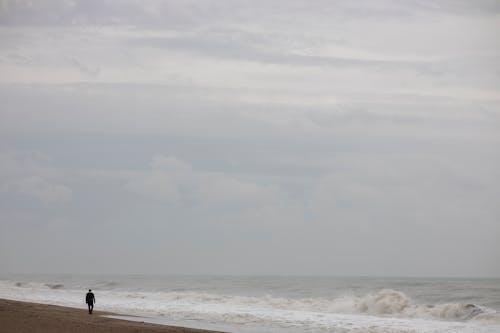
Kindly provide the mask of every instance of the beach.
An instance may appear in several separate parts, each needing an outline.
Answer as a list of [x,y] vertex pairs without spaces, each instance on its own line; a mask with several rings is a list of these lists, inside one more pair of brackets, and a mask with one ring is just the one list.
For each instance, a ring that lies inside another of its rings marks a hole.
[[90,316],[85,306],[80,309],[60,306],[8,300],[0,299],[0,332],[3,333],[13,332],[20,333],[36,332],[41,333],[47,332],[56,333],[71,332],[75,333],[84,332],[86,333],[91,332],[97,333],[111,332],[130,333],[134,332],[169,333],[215,333],[214,331],[202,330],[153,324],[141,322],[135,322],[124,320],[108,318],[103,315],[111,315],[111,313],[99,311],[95,311]]

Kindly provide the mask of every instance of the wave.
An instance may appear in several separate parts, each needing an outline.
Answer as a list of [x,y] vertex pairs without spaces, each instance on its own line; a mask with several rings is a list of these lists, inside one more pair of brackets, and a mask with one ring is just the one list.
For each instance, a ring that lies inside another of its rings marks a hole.
[[[432,320],[432,327],[438,324],[457,325],[460,321],[464,325],[494,322],[494,326],[500,323],[500,315],[494,310],[480,305],[465,303],[421,304],[400,291],[386,289],[360,296],[349,295],[333,298],[284,298],[269,296],[258,296],[224,295],[205,292],[189,291],[149,292],[114,290],[112,282],[109,288],[95,288],[96,296],[102,309],[118,313],[152,316],[162,316],[166,318],[182,320],[191,319],[213,322],[244,323],[259,323],[264,322],[327,327],[340,324],[343,320],[346,326],[365,321],[368,328],[374,321],[378,325],[386,321],[401,320],[406,327],[408,320],[417,325],[414,319],[425,320]],[[19,285],[14,282],[0,281],[0,297],[54,304],[73,306],[81,306],[82,296],[86,290],[65,289],[62,284],[44,284],[29,282]]]
[[203,292],[194,292],[190,291],[149,293],[141,292],[128,292],[121,295],[124,303],[133,300],[144,300],[144,302],[152,301],[160,303],[157,309],[160,315],[165,315],[162,311],[166,308],[170,311],[176,308],[199,308],[215,306],[229,308],[233,307],[267,311],[279,310],[308,312],[330,314],[363,314],[388,317],[415,318],[454,321],[487,320],[500,321],[500,316],[495,310],[475,304],[465,303],[421,304],[413,300],[402,292],[390,289],[385,289],[362,296],[346,296],[329,299],[325,298],[281,298],[269,296],[256,297],[251,296],[222,295]]
[[48,287],[51,289],[63,289],[65,285],[57,283],[53,284],[51,284],[47,283],[47,284],[44,285]]
[[407,317],[417,317],[438,319],[445,320],[471,320],[479,315],[491,310],[484,308],[474,304],[466,303],[455,303],[433,304],[428,305],[418,304],[401,292],[390,289],[385,289],[376,293],[367,295],[362,297],[355,297],[350,299],[351,303],[344,309],[338,309],[347,311],[354,310],[361,313],[377,315],[399,315]]
[[177,292],[165,293],[164,298],[166,302],[186,302],[192,304],[219,304],[255,307],[265,309],[274,309],[304,311],[310,311],[322,313],[366,314],[380,316],[393,316],[430,319],[461,321],[466,321],[474,319],[491,319],[499,316],[497,312],[491,309],[470,303],[451,303],[426,305],[417,303],[403,293],[395,290],[385,289],[375,293],[362,296],[346,296],[332,299],[318,298],[307,298],[301,299],[279,298],[268,296],[263,297],[229,296],[204,293],[184,292]]
[[106,282],[99,283],[96,285],[100,288],[105,289],[112,289],[120,285],[120,283],[119,282],[111,281],[104,281]]
[[390,289],[386,289],[362,296],[345,296],[331,299],[321,298],[305,298],[301,299],[279,298],[268,296],[263,297],[231,296],[192,292],[171,292],[164,295],[166,302],[186,302],[192,304],[219,304],[256,307],[254,308],[305,311],[323,313],[365,314],[379,316],[389,316],[458,321],[481,320],[496,320],[500,321],[500,317],[496,311],[476,304],[466,303],[420,304],[411,299],[402,292]]

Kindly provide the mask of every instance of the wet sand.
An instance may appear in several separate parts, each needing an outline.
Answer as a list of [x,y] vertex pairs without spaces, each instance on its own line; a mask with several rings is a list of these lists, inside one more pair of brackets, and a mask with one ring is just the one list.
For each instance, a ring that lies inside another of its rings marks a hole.
[[160,325],[122,320],[103,317],[103,315],[111,315],[111,313],[99,311],[94,311],[92,315],[89,315],[84,303],[81,309],[58,306],[15,301],[0,299],[0,333],[29,333],[35,332],[40,333],[65,333],[69,332],[76,333],[102,333],[106,332],[117,333],[137,333],[141,332],[160,333],[217,333],[212,331]]

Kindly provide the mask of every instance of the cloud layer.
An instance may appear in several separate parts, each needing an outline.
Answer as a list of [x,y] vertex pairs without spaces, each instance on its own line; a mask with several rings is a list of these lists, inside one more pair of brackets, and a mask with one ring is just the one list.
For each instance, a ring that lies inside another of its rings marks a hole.
[[[496,35],[500,28],[500,8],[496,2],[416,1],[166,1],[0,1],[0,258],[4,272],[76,272],[86,262],[102,272],[158,273],[500,276],[497,258],[500,251],[499,201],[500,175],[500,44]],[[112,272],[109,261],[117,263]]]

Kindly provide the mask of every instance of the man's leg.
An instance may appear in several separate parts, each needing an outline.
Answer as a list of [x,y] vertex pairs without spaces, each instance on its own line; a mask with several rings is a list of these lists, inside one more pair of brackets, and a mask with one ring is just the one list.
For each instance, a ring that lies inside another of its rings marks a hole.
[[90,314],[92,314],[93,308],[93,303],[90,303]]

